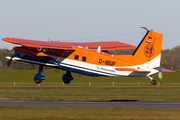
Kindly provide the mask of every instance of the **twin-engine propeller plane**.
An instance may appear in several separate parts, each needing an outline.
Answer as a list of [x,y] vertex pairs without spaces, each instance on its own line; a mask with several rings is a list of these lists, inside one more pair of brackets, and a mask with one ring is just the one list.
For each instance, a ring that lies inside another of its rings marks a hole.
[[[10,60],[8,66],[12,60],[30,63],[39,65],[39,71],[34,77],[34,81],[38,84],[45,80],[45,77],[43,73],[43,66],[53,67],[57,69],[61,69],[67,71],[62,77],[64,84],[69,84],[73,78],[71,72],[77,73],[90,76],[121,76],[123,77],[128,76],[137,77],[135,76],[142,77],[149,77],[153,86],[157,82],[150,76],[159,72],[174,72],[166,69],[157,69],[160,65],[161,55],[161,51],[162,41],[163,35],[155,32],[151,30],[144,29],[148,30],[146,34],[138,46],[138,47],[120,42],[99,42],[79,43],[65,42],[47,41],[49,42],[41,41],[29,40],[13,38],[10,37],[1,39],[11,43],[22,45],[20,47],[18,46],[13,47],[12,57],[5,57]],[[109,54],[107,50],[119,50],[122,49],[136,49],[132,55],[117,55]]]

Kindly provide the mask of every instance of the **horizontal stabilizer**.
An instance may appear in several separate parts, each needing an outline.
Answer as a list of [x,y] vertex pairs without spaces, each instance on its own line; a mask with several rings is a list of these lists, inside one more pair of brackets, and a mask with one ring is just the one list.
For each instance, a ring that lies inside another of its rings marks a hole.
[[175,72],[177,71],[168,70],[168,69],[156,68],[156,70],[158,70],[160,72]]
[[145,72],[149,73],[151,71],[146,71],[148,70],[137,68],[139,69],[131,68],[115,68],[115,70],[123,71],[127,71],[140,72]]

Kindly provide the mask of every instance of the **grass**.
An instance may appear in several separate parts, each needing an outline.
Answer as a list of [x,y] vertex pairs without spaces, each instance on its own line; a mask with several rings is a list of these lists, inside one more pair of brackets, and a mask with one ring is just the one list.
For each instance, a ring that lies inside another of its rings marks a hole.
[[100,108],[60,108],[58,107],[52,108],[32,107],[0,107],[0,120],[120,120],[118,119],[127,120],[176,120],[180,119],[180,110],[159,109],[128,109]]
[[[0,84],[0,98],[1,100],[5,99],[10,100],[43,100],[62,101],[66,100],[71,101],[101,101],[122,100],[126,100],[149,101],[168,101],[175,102],[173,101],[180,102],[180,84],[170,85],[162,84],[159,88],[158,85],[154,86],[150,84],[144,85],[143,83],[141,86],[135,85],[129,84],[131,85],[118,85],[112,86],[112,82],[118,83],[119,82],[123,83],[139,82],[137,81],[144,82],[150,82],[149,78],[141,77],[92,77],[84,76],[79,78],[77,74],[73,74],[74,78],[73,83],[88,83],[86,84],[70,84],[66,85],[58,84],[46,85],[48,84],[42,84],[39,86],[35,84],[29,84],[23,85],[19,84],[15,86],[12,84],[7,85]],[[13,83],[14,81],[17,83],[33,83],[33,77],[35,73],[36,75],[37,70],[0,70],[0,83]],[[64,71],[59,72],[61,73],[57,73],[53,70],[45,70],[44,73],[48,78],[42,82],[45,83],[62,83],[61,77],[66,72]],[[179,78],[180,69],[175,73],[167,73],[163,74],[163,82],[170,83],[170,82],[175,83],[180,83]],[[101,84],[93,84],[89,87],[88,85],[89,80],[92,83],[103,83]],[[158,80],[157,74],[153,77]],[[102,84],[104,83],[111,83],[109,84]]]
[[126,100],[147,101],[153,101],[174,102],[180,102],[180,87],[68,87],[64,86],[58,87],[47,87],[46,84],[44,88],[43,86],[37,87],[1,87],[0,90],[0,99],[3,100],[40,100],[61,101],[103,101],[122,100]]
[[[135,83],[139,82],[144,83],[150,83],[150,79],[145,77],[93,77],[85,76],[79,77],[79,75],[74,73],[73,74],[74,80],[70,83],[87,83],[90,81],[93,83],[112,83],[113,81],[116,83]],[[34,75],[39,71],[37,70],[0,70],[0,83],[13,83],[14,81],[18,83],[33,83],[33,79]],[[64,73],[65,75],[65,71],[60,70],[57,74],[55,71],[56,70],[44,70],[44,74],[46,78],[47,79],[42,82],[45,83],[62,83],[62,77]],[[163,73],[163,79],[162,79],[164,83],[180,83],[180,70],[176,70],[176,72],[174,73]],[[158,82],[160,81],[158,77],[158,74],[156,74],[152,77]]]

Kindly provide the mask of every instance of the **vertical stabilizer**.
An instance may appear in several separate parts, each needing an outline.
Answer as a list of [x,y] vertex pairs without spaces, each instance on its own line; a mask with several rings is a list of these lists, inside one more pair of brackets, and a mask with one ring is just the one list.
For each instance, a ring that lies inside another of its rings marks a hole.
[[138,46],[132,55],[134,59],[134,62],[137,64],[145,64],[144,68],[145,67],[152,68],[158,67],[160,66],[161,52],[162,41],[163,35],[155,32],[151,30],[149,31],[148,31],[146,35],[145,35],[143,39]]

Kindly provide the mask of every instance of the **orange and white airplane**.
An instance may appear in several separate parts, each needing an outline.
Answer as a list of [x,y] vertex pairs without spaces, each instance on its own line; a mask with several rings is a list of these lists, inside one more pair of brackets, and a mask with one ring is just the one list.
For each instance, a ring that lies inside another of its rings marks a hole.
[[[11,60],[20,61],[39,65],[39,71],[34,77],[34,81],[38,84],[45,80],[45,77],[43,73],[43,66],[48,66],[67,71],[62,78],[64,83],[69,84],[73,78],[71,72],[77,73],[90,76],[119,76],[123,77],[128,76],[137,77],[141,76],[142,77],[149,77],[153,86],[157,83],[151,76],[156,73],[161,72],[174,72],[166,69],[159,69],[156,67],[160,67],[162,41],[163,35],[155,32],[151,30],[150,31],[145,28],[148,31],[140,43],[137,48],[135,46],[119,42],[103,42],[81,43],[62,42],[50,41],[46,42],[44,41],[40,41],[20,39],[8,37],[9,38],[3,38],[4,41],[12,43],[21,45],[20,47],[18,46],[13,47],[14,51],[12,53],[12,57],[5,57],[10,60],[8,64],[10,64]],[[107,50],[119,50],[122,49],[136,49],[132,55],[117,55],[109,54]]]

